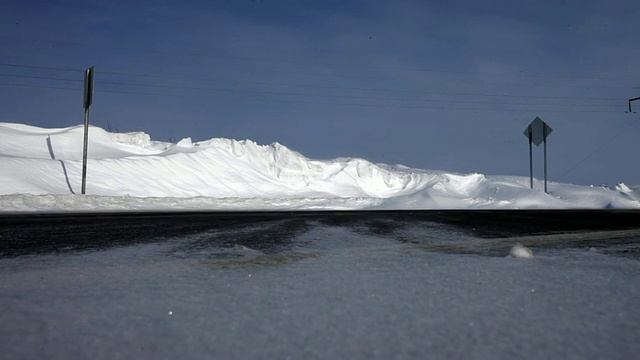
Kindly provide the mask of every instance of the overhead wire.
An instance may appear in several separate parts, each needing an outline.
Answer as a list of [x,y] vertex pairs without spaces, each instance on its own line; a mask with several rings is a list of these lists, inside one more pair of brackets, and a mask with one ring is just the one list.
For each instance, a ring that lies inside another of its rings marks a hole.
[[[397,67],[382,67],[358,66],[359,70],[365,68],[399,70],[422,72],[447,73],[465,75],[511,76],[520,77],[526,77],[546,79],[564,79],[599,81],[607,80],[626,81],[635,81],[640,79],[626,78],[588,77],[543,75],[524,75],[520,73],[505,74],[486,72],[472,72],[426,69],[413,69]],[[436,83],[474,84],[486,86],[547,87],[563,87],[585,89],[600,89],[604,88],[613,89],[625,89],[631,87],[628,85],[605,85],[601,84],[593,85],[577,84],[555,83],[551,84],[545,83],[510,83],[487,81],[436,79]],[[290,74],[315,75],[318,76],[333,76],[343,78],[363,78],[395,80],[411,80],[414,78],[371,75],[347,74],[338,74],[331,72],[320,72],[297,71],[274,69],[265,69],[237,68],[226,66],[217,66],[216,69],[247,72],[255,72],[259,73],[272,72]],[[148,50],[140,50],[146,52],[178,56],[192,56],[208,58],[213,57],[229,57],[227,56],[212,56],[200,54],[195,54]],[[172,66],[177,66],[190,68],[211,69],[211,66],[206,66],[183,63],[172,64]],[[325,65],[334,68],[336,64],[329,63],[301,62],[292,62],[292,63]],[[282,63],[274,60],[265,62],[278,63]],[[86,44],[77,44],[76,46],[90,46]],[[23,50],[11,50],[14,51],[29,53]],[[91,56],[91,58],[102,58],[97,56]],[[83,53],[82,57],[90,57]],[[60,69],[64,71],[69,71],[69,69]],[[348,68],[353,68],[353,66],[348,66]],[[251,58],[255,60],[258,58]]]
[[565,177],[567,175],[578,167],[583,163],[594,155],[599,152],[607,146],[617,138],[640,121],[640,117],[626,126],[625,126],[619,131],[606,141],[589,153],[583,158],[563,173],[558,179],[562,181]]
[[[576,100],[621,100],[618,98],[590,97],[545,96],[531,95],[496,94],[484,93],[466,93],[435,91],[413,90],[378,88],[355,87],[337,86],[331,86],[308,84],[287,83],[279,82],[266,82],[238,80],[230,80],[203,78],[196,79],[189,78],[191,80],[242,84],[251,85],[277,86],[286,87],[295,87],[321,89],[359,91],[378,92],[403,93],[441,95],[466,96],[489,97],[524,98],[547,99]],[[108,71],[103,71],[100,73],[115,75],[120,75],[136,77],[169,78],[177,78],[186,79],[188,78],[155,74],[128,73]],[[120,83],[120,85],[126,85],[128,83]]]
[[21,68],[38,69],[43,69],[60,71],[73,72],[82,72],[82,70],[67,68],[60,67],[40,66],[30,65],[20,64],[0,63],[0,66],[9,67]]
[[[337,90],[380,92],[444,95],[461,96],[494,97],[517,98],[553,99],[568,100],[620,100],[616,98],[550,96],[528,95],[499,94],[479,93],[449,92],[396,89],[377,88],[334,86],[276,82],[249,81],[241,80],[215,79],[209,78],[198,78],[181,76],[158,74],[148,74],[101,70],[100,74],[123,76],[181,80],[200,81],[223,83],[232,83],[267,86],[294,87]],[[78,72],[80,70],[75,70],[67,68],[62,68],[14,64],[0,63],[0,66],[5,66],[38,69],[47,69]],[[124,86],[130,86],[126,83],[120,83]],[[139,85],[143,87],[148,85]]]
[[195,90],[250,93],[295,96],[318,97],[341,98],[355,99],[374,100],[407,101],[429,102],[452,103],[483,104],[516,105],[560,106],[575,106],[598,107],[612,107],[612,105],[594,104],[550,104],[536,103],[490,102],[468,101],[444,100],[421,99],[409,98],[395,98],[383,97],[363,96],[324,94],[299,93],[256,90],[243,90],[223,88],[194,87],[188,86],[166,85],[131,83],[102,81],[97,82],[103,84],[139,87],[166,88],[171,89]]
[[[244,98],[243,100],[247,100],[267,102],[306,104],[337,106],[362,107],[389,108],[412,109],[452,110],[450,111],[473,111],[510,112],[544,112],[567,113],[619,113],[618,111],[600,110],[577,110],[555,109],[518,109],[496,108],[477,108],[455,107],[433,106],[417,106],[405,105],[383,104],[369,104],[347,103],[312,101],[302,101],[275,99],[266,99],[254,98],[248,99]],[[125,94],[130,94],[152,96],[169,96],[178,97],[174,94],[150,93],[132,92],[120,91],[100,90],[96,89],[95,92],[100,93]],[[20,84],[0,83],[0,86],[19,86],[35,88],[55,89],[81,91],[80,89]]]
[[81,91],[84,89],[78,88],[70,88],[51,86],[42,85],[24,84],[8,83],[0,82],[0,86],[6,86],[21,87],[36,88],[49,89],[66,90]]
[[5,77],[24,78],[29,79],[50,80],[56,81],[77,82],[83,82],[83,80],[79,79],[71,79],[55,77],[35,76],[28,75],[6,74],[0,73],[0,77]]
[[[276,73],[300,75],[309,75],[326,77],[353,78],[379,79],[388,80],[415,80],[415,77],[382,76],[374,75],[363,75],[351,73],[350,74],[327,72],[318,72],[298,71],[271,69],[240,68],[225,66],[216,66],[217,70],[260,73]],[[604,88],[611,89],[628,89],[630,86],[622,85],[582,85],[558,83],[551,84],[539,83],[511,83],[488,81],[482,81],[437,79],[431,80],[431,84],[448,83],[489,86],[537,87],[560,87],[584,89],[600,89]],[[207,69],[211,69],[211,66],[201,66],[190,64],[177,64],[178,66],[192,68]],[[111,74],[117,75],[117,72],[107,72]]]
[[[174,85],[165,85],[134,83],[103,81],[96,81],[97,84],[102,84],[122,86],[159,88],[183,90],[192,90],[222,92],[230,92],[260,94],[311,97],[318,97],[348,99],[371,100],[417,102],[447,103],[458,104],[476,104],[505,105],[516,106],[520,105],[533,106],[552,106],[575,107],[613,107],[613,105],[597,104],[578,104],[538,103],[516,102],[491,102],[452,100],[426,99],[387,97],[325,94],[285,92],[258,90],[219,88],[201,87]],[[11,77],[72,82],[81,82],[84,80],[53,77],[22,75],[6,74],[0,73],[0,77]],[[136,94],[136,92],[126,92],[129,94]],[[165,94],[155,94],[159,96]]]
[[[443,95],[452,96],[512,98],[531,99],[577,100],[620,100],[616,98],[550,96],[504,94],[451,92],[398,89],[335,86],[278,82],[270,82],[186,77],[147,73],[136,73],[112,71],[106,70],[99,73],[108,75],[179,80],[202,81],[276,87],[295,87],[317,89],[358,91],[365,92],[415,94]],[[175,85],[165,85],[117,81],[98,81],[97,84],[134,87],[145,87],[176,90],[190,90],[224,92],[247,93],[261,95],[273,95],[294,96],[385,101],[421,102],[463,104],[481,104],[510,106],[581,107],[614,107],[608,104],[571,104],[516,102],[488,102],[461,100],[424,99],[387,97],[289,92],[243,89],[217,88],[206,87]],[[510,109],[462,108],[426,106],[415,106],[384,104],[355,104],[322,102],[316,101],[307,103],[331,105],[393,107],[487,111],[539,111],[543,109]],[[82,72],[80,70],[63,67],[40,66],[24,64],[0,63],[0,66],[19,68],[74,72]],[[0,73],[0,76],[53,81],[82,82],[82,80],[57,77]],[[175,94],[106,90],[101,91],[111,93],[131,94],[153,96],[171,96]],[[2,83],[3,86],[39,87],[52,89],[71,90],[73,89],[49,86],[24,85],[12,83]],[[543,111],[569,112],[611,112],[604,110],[548,109]],[[299,103],[301,101],[288,101]]]

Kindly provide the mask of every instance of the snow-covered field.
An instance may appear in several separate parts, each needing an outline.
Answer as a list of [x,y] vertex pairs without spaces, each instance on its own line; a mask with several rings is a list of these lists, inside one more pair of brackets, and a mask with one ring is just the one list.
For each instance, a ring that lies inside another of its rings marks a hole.
[[215,139],[194,143],[188,137],[176,143],[152,141],[146,133],[111,133],[97,127],[90,127],[87,196],[78,195],[81,189],[83,126],[55,129],[48,129],[13,123],[0,123],[0,212],[36,211],[210,210],[341,209],[442,209],[487,208],[525,209],[588,208],[640,208],[640,191],[637,187],[620,184],[610,187],[591,187],[549,182],[549,194],[543,193],[541,181],[535,180],[535,189],[530,189],[528,177],[504,176],[487,176],[480,174],[457,174],[410,168],[400,165],[375,164],[359,158],[341,158],[330,160],[312,160],[280,144],[260,145],[248,140]]

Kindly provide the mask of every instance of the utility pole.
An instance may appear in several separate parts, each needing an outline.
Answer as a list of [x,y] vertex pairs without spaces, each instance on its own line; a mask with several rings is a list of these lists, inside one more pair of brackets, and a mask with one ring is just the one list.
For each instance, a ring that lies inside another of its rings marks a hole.
[[94,74],[94,67],[90,67],[85,71],[84,76],[84,132],[83,155],[82,183],[81,193],[86,195],[86,180],[87,164],[88,142],[89,118],[89,108],[92,103],[93,94]]

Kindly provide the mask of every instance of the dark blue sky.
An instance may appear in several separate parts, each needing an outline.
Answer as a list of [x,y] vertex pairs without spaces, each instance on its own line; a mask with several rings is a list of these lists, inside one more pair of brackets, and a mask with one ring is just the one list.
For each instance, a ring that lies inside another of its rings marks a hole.
[[[555,130],[549,139],[549,180],[586,184],[617,183],[639,184],[640,114],[627,114],[627,99],[640,96],[640,6],[634,1],[539,1],[535,2],[415,1],[185,1],[6,1],[0,2],[0,121],[25,123],[45,127],[63,127],[82,124],[82,69],[96,66],[96,90],[90,123],[117,131],[145,131],[157,140],[175,140],[189,136],[195,141],[218,137],[249,139],[265,144],[277,141],[311,158],[362,157],[372,161],[463,173],[476,172],[498,175],[528,175],[528,146],[522,130],[538,115]],[[542,147],[534,152],[535,175],[542,178]]]

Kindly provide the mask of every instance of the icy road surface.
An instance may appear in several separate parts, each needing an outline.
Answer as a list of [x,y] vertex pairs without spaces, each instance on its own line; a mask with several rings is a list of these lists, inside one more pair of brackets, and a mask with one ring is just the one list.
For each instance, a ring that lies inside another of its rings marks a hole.
[[[208,228],[204,225],[195,232],[178,230],[166,236],[141,236],[147,231],[93,232],[88,224],[53,236],[61,241],[54,245],[36,244],[25,253],[5,247],[0,262],[0,343],[4,359],[29,358],[126,358],[329,359],[458,358],[481,359],[513,358],[532,359],[634,359],[640,352],[640,240],[638,230],[609,230],[550,235],[514,234],[497,240],[477,237],[473,230],[430,222],[405,222],[396,220],[350,221],[294,218]],[[533,259],[506,257],[518,241],[533,249]],[[5,229],[0,235],[6,240],[17,234]]]

